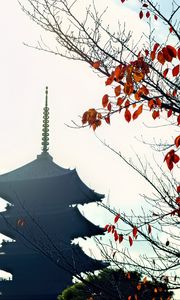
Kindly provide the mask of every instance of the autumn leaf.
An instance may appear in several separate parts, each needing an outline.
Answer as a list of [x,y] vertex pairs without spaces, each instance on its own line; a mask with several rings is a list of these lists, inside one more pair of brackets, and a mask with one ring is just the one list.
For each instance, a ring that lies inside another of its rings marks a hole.
[[177,197],[176,200],[176,202],[179,206],[180,204],[180,197]]
[[123,240],[123,235],[121,233],[119,236],[119,242],[120,244]]
[[172,109],[169,109],[167,113],[167,117],[169,118],[172,114],[173,110],[172,112]]
[[180,185],[179,186],[178,185],[176,189],[177,193],[180,193]]
[[126,109],[124,114],[125,118],[125,120],[129,123],[131,120],[131,114],[129,110],[130,109]]
[[109,224],[106,224],[104,228],[104,231],[107,231],[109,227]]
[[100,67],[101,63],[100,61],[96,61],[92,63],[92,67],[96,69],[98,69]]
[[136,82],[140,82],[143,78],[144,80],[144,74],[141,72],[135,72],[134,74],[133,72],[133,77],[135,81]]
[[150,224],[148,224],[148,234],[151,234],[152,230],[152,228]]
[[143,17],[143,11],[141,10],[139,14],[140,19],[144,18]]
[[153,50],[155,53],[160,45],[159,44],[159,43],[155,43],[153,49]]
[[112,107],[111,103],[109,102],[107,106],[107,108],[110,112],[111,111]]
[[141,283],[138,283],[137,287],[136,287],[138,291],[141,289]]
[[149,18],[150,16],[150,12],[148,10],[146,13],[146,17]]
[[180,147],[180,135],[176,137],[174,143],[178,149],[179,145]]
[[180,65],[179,64],[172,69],[172,74],[174,77],[178,75],[180,70]]
[[119,97],[117,100],[117,105],[120,106],[123,104],[124,100],[124,99]]
[[163,65],[165,63],[165,59],[162,51],[159,51],[157,56],[157,60]]
[[133,243],[133,241],[131,237],[130,235],[129,237],[129,243],[131,247]]
[[136,226],[133,228],[133,237],[136,238],[137,236],[137,234],[138,230]]
[[177,118],[177,124],[180,125],[180,113],[179,116]]
[[173,46],[169,45],[167,45],[166,48],[169,54],[172,58],[175,58],[177,56],[177,52],[175,48]]
[[120,214],[117,214],[114,219],[114,223],[117,223],[120,217]]
[[180,47],[177,52],[178,59],[180,60]]
[[140,105],[136,111],[134,112],[132,116],[133,120],[137,119],[140,114],[142,113],[143,109],[143,105],[144,104]]
[[164,78],[166,78],[167,74],[169,70],[168,68],[164,70],[163,73]]
[[156,15],[154,15],[154,19],[157,20],[158,18],[158,16]]
[[110,115],[109,114],[104,118],[107,124],[110,124]]
[[158,111],[156,110],[154,110],[152,114],[152,116],[154,120],[159,117],[160,114],[158,109]]
[[150,55],[152,62],[155,58],[155,51],[151,51],[151,53]]
[[114,232],[114,239],[115,241],[119,240],[119,236],[116,230]]
[[131,95],[133,92],[133,84],[129,82],[126,82],[124,85],[124,93],[127,95]]
[[102,106],[105,108],[107,106],[108,102],[109,99],[107,94],[105,94],[102,99]]
[[114,90],[116,97],[120,95],[121,90],[121,86],[120,85],[116,87],[115,88]]

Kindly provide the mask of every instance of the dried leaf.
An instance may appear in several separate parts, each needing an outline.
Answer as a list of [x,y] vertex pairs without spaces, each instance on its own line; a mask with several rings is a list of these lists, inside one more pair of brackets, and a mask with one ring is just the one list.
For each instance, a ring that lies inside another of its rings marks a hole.
[[148,224],[148,234],[151,234],[152,230],[152,228],[150,224]]

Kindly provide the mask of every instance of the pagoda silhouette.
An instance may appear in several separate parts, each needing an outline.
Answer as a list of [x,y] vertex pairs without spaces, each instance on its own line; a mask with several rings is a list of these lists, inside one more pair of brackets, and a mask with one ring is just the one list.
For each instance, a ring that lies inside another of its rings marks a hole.
[[58,295],[63,289],[72,284],[72,279],[75,274],[90,272],[100,269],[106,266],[103,262],[90,257],[84,253],[81,247],[77,244],[73,243],[73,240],[80,237],[85,239],[96,235],[103,234],[103,229],[97,226],[92,223],[82,215],[78,208],[78,204],[82,205],[94,202],[102,201],[104,196],[93,191],[84,184],[79,177],[76,170],[65,169],[55,163],[49,153],[49,119],[48,96],[48,88],[46,87],[45,107],[43,113],[42,153],[33,161],[19,168],[0,176],[0,197],[6,200],[8,203],[5,211],[0,212],[0,232],[6,236],[11,238],[11,241],[3,240],[0,252],[0,269],[12,274],[12,280],[0,280],[0,300],[56,300]]

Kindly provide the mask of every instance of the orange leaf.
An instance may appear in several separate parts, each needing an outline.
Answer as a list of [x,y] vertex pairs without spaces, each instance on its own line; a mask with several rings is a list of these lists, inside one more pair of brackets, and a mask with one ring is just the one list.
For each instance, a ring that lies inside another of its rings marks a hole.
[[134,121],[137,117],[138,119],[138,116],[142,113],[143,107],[143,103],[142,106],[141,104],[135,112],[134,112],[132,116],[132,117]]
[[114,219],[114,223],[117,223],[120,217],[120,214],[117,214]]
[[157,60],[163,65],[165,63],[165,59],[162,51],[159,51],[157,56]]
[[138,230],[136,226],[133,228],[133,237],[136,238],[137,236],[137,234]]
[[143,283],[146,284],[147,280],[147,277],[144,277],[143,279]]
[[152,99],[148,101],[148,108],[149,106],[151,112],[152,109],[152,107],[153,109],[155,104],[153,99]]
[[150,55],[152,62],[155,58],[155,51],[151,51],[151,53]]
[[131,120],[131,114],[128,108],[125,110],[125,112],[124,117],[125,115],[125,120],[129,123]]
[[156,100],[156,104],[160,109],[162,105],[162,104],[161,100],[158,98]]
[[174,143],[178,149],[179,145],[180,147],[180,135],[176,137]]
[[131,247],[133,243],[133,241],[131,237],[130,235],[129,237],[129,243]]
[[137,288],[137,290],[140,290],[141,288],[141,283],[138,283]]
[[150,224],[148,224],[148,234],[151,234],[152,230],[152,228]]
[[172,69],[172,74],[174,77],[178,75],[180,70],[180,65],[179,64]]
[[116,97],[120,95],[121,90],[121,86],[119,86],[121,85],[117,86],[114,90]]
[[112,81],[113,83],[114,77],[114,72],[112,72],[112,73],[107,79],[105,83],[107,85],[111,85]]
[[105,108],[107,106],[108,102],[108,96],[109,95],[105,94],[102,99],[102,106]]
[[154,110],[152,114],[152,116],[154,120],[159,117],[160,113],[159,114],[159,109],[158,111]]
[[100,61],[96,61],[92,63],[92,67],[96,69],[98,69],[100,67],[101,63]]
[[158,292],[157,288],[154,288],[154,293],[157,293]]
[[126,300],[131,300],[132,299],[131,295],[127,297],[129,298]]
[[133,91],[133,84],[129,82],[126,82],[124,85],[124,93],[128,95],[131,95]]
[[88,116],[88,112],[87,111],[85,112],[84,113],[82,117],[82,124],[86,124],[88,120],[87,118]]
[[139,82],[144,78],[144,74],[141,72],[135,72],[133,75],[133,77],[135,81],[135,82]]
[[131,273],[129,271],[127,274],[127,278],[130,279],[131,279]]

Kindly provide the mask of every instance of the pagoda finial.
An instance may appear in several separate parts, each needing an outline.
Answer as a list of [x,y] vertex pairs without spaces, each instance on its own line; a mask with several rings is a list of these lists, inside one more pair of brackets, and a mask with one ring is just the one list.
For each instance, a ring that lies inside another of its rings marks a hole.
[[42,153],[48,153],[49,147],[49,115],[48,98],[48,87],[46,87],[45,94],[45,106],[43,110],[43,120],[42,137]]

